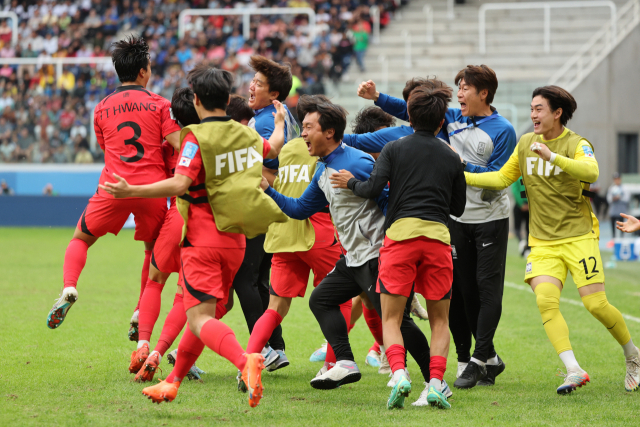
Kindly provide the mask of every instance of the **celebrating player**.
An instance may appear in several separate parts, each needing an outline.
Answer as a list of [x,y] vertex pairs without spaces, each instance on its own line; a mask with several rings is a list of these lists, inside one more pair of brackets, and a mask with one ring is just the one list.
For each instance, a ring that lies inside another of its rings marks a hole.
[[[493,339],[501,316],[509,222],[509,204],[507,192],[486,191],[468,187],[465,214],[459,217],[452,216],[449,224],[454,263],[453,294],[451,302],[449,324],[458,357],[458,377],[453,386],[460,388],[471,388],[477,385],[494,385],[496,376],[504,371],[505,365],[495,351]],[[449,108],[445,116],[445,122],[438,136],[455,148],[465,162],[465,170],[478,173],[498,170],[507,160],[516,143],[515,132],[512,125],[491,106],[498,84],[495,72],[485,65],[477,66],[470,65],[458,72],[455,78],[461,109]],[[377,92],[372,81],[361,83],[358,95],[373,100],[385,111],[403,120],[408,120],[407,101],[411,95],[413,86],[433,87],[439,81],[435,79],[413,79],[408,82],[403,93],[405,101]],[[472,334],[476,341],[474,352],[470,355]]]
[[[181,133],[182,150],[174,177],[151,185],[140,186],[130,185],[123,178],[116,175],[117,183],[106,182],[101,188],[118,197],[165,197],[179,195],[178,208],[184,220],[183,239],[181,253],[182,280],[185,292],[183,301],[189,325],[180,343],[175,368],[164,382],[144,389],[143,393],[156,402],[174,400],[183,377],[177,374],[186,373],[202,351],[205,345],[230,361],[242,372],[242,377],[249,390],[249,403],[253,408],[259,403],[263,389],[261,380],[264,358],[260,353],[246,354],[238,342],[232,330],[216,318],[216,301],[226,299],[234,277],[241,264],[244,253],[244,234],[251,237],[264,232],[272,222],[283,221],[287,219],[259,189],[263,157],[275,158],[280,150],[285,137],[280,138],[280,146],[272,146],[254,131],[230,119],[225,112],[233,81],[232,73],[208,67],[203,64],[190,71],[188,78],[194,93],[194,104],[202,123],[184,128]],[[284,117],[283,107],[278,104],[279,112],[277,120],[282,121]]]
[[[356,382],[362,377],[354,359],[349,342],[347,326],[340,311],[339,305],[364,292],[380,314],[380,298],[375,289],[378,273],[378,258],[382,240],[383,211],[387,203],[387,195],[382,195],[375,201],[357,197],[349,190],[336,190],[332,188],[327,174],[343,169],[350,169],[361,179],[369,178],[375,160],[369,155],[340,143],[346,124],[346,111],[341,107],[331,103],[320,101],[306,104],[302,136],[307,144],[309,155],[319,157],[319,163],[310,184],[300,198],[285,197],[270,187],[265,179],[261,185],[284,212],[293,219],[303,220],[322,210],[328,205],[341,242],[346,251],[346,255],[337,262],[335,267],[314,290],[309,301],[310,307],[319,323],[325,337],[334,350],[337,362],[332,369],[325,365],[311,382],[312,387],[320,389],[332,389],[344,384]],[[416,360],[425,378],[429,377],[429,347],[425,336],[410,317],[408,308],[402,318],[402,332],[409,351]]]
[[625,390],[629,391],[638,390],[640,382],[640,352],[632,341],[630,333],[620,312],[608,302],[605,291],[603,266],[598,245],[599,227],[585,190],[598,178],[599,171],[592,144],[584,138],[565,127],[578,105],[570,93],[558,86],[545,86],[534,90],[531,105],[531,116],[535,132],[523,135],[508,161],[499,171],[481,174],[466,173],[467,184],[481,188],[499,190],[506,188],[522,175],[530,208],[530,230],[529,243],[532,249],[527,259],[525,280],[533,289],[546,333],[567,370],[563,384],[557,390],[557,394],[567,394],[591,381],[589,375],[578,364],[570,343],[568,327],[559,309],[559,301],[568,270],[573,277],[585,308],[606,327],[623,349],[626,360]]
[[[290,92],[292,84],[292,74],[289,66],[279,64],[261,56],[251,56],[250,67],[256,72],[249,88],[248,106],[255,111],[255,115],[249,122],[249,127],[254,128],[263,138],[270,138],[275,128],[273,115],[275,112],[274,101],[284,102]],[[251,334],[256,321],[263,315],[269,304],[269,278],[272,254],[266,254],[264,248],[265,234],[247,240],[245,254],[242,265],[234,279],[233,286],[242,308],[249,331]],[[268,372],[289,366],[289,362],[285,354],[285,345],[282,335],[282,328],[278,324],[269,339],[269,346],[263,351]],[[285,106],[285,127],[284,131],[285,143],[300,134],[294,118]],[[272,183],[278,168],[278,163],[277,159],[265,159],[263,173]]]
[[451,88],[445,87],[434,89],[420,87],[411,92],[408,107],[410,122],[415,130],[414,134],[385,145],[368,180],[364,182],[356,178],[346,169],[330,176],[334,188],[349,189],[358,197],[376,198],[390,182],[389,201],[384,227],[386,235],[380,254],[380,269],[377,285],[382,311],[383,335],[386,352],[396,383],[387,402],[388,409],[404,407],[404,400],[411,390],[411,385],[406,377],[406,350],[400,328],[404,311],[413,288],[425,297],[432,331],[431,346],[430,381],[423,394],[429,404],[444,408],[451,406],[444,394],[443,376],[445,371],[450,339],[448,324],[453,272],[448,224],[449,215],[462,216],[466,201],[466,188],[461,161],[455,153],[435,136],[442,126],[452,92]]
[[[169,101],[145,89],[151,75],[148,46],[143,39],[132,36],[115,43],[112,58],[118,77],[123,84],[96,106],[94,114],[94,128],[99,145],[105,152],[105,166],[99,179],[102,183],[114,173],[136,185],[150,184],[166,178],[162,150],[163,139],[167,140],[174,149],[179,149],[179,125],[171,118]],[[77,282],[86,262],[88,248],[108,232],[117,235],[130,215],[134,213],[136,226],[134,239],[145,243],[145,258],[142,274],[142,285],[146,284],[151,253],[167,211],[166,198],[158,197],[152,199],[130,198],[123,200],[116,200],[104,190],[98,189],[90,200],[78,223],[72,239],[66,250],[63,270],[64,289],[47,317],[47,326],[53,330],[62,324],[69,310],[78,298]]]

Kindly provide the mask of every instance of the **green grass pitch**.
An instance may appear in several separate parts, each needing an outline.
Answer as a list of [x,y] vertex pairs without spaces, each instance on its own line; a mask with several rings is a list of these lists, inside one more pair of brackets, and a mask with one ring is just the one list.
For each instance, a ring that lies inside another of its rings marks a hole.
[[[533,293],[525,288],[505,287],[502,319],[496,335],[496,348],[508,366],[494,387],[454,391],[451,411],[411,407],[423,388],[417,365],[410,357],[408,366],[415,380],[405,410],[386,410],[387,378],[364,364],[364,358],[373,340],[362,318],[349,336],[363,376],[362,381],[331,391],[313,390],[308,384],[322,365],[308,361],[309,356],[322,342],[322,335],[305,299],[296,299],[283,325],[288,357],[293,364],[278,372],[264,374],[265,396],[255,410],[248,406],[246,395],[236,392],[235,367],[206,348],[197,365],[207,372],[202,382],[185,381],[175,402],[156,406],[141,395],[143,385],[134,383],[127,369],[133,344],[127,340],[128,322],[138,297],[143,248],[130,231],[123,231],[118,238],[108,235],[90,249],[87,264],[79,282],[79,300],[60,329],[52,331],[46,327],[46,316],[61,288],[64,251],[73,231],[69,229],[34,229],[0,228],[0,425],[71,425],[202,426],[215,424],[267,426],[336,425],[346,426],[409,425],[586,425],[638,425],[640,410],[640,392],[628,393],[623,389],[624,359],[620,347],[609,334],[584,308],[564,302],[560,306],[570,328],[573,348],[581,364],[591,375],[591,383],[568,396],[558,396],[554,391],[562,380],[554,375],[562,365],[544,333]],[[637,263],[619,263],[616,269],[606,270],[608,300],[626,314],[640,318],[640,270]],[[512,241],[507,262],[506,280],[521,287],[525,261],[518,256]],[[238,303],[224,319],[244,346],[248,341],[248,332]],[[175,293],[176,277],[171,277],[164,290],[162,310],[151,341],[156,340]],[[445,378],[451,384],[455,381],[456,362],[452,343]],[[580,301],[575,285],[569,280],[562,298]],[[626,320],[634,339],[640,344],[640,322]],[[164,360],[161,366],[165,377],[171,368]],[[429,338],[428,322],[419,322]]]

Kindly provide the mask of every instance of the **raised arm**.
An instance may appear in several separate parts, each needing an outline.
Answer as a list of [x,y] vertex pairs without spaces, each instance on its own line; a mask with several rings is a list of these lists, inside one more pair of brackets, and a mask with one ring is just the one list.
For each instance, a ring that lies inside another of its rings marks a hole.
[[278,156],[285,142],[285,117],[286,111],[283,105],[279,101],[275,100],[272,102],[276,109],[276,113],[272,113],[274,117],[274,128],[268,140],[271,148],[265,159],[276,159]]
[[401,126],[397,127],[387,127],[374,132],[359,134],[345,134],[342,141],[347,145],[368,153],[377,153],[381,152],[385,145],[390,142],[413,133],[413,129],[408,126]]
[[[599,168],[591,147],[584,139],[577,147],[573,159],[568,158],[549,151],[548,147],[539,143],[541,148],[539,154],[542,158],[561,168],[565,172],[571,176],[582,181],[590,183],[594,182],[598,179],[599,173]],[[545,158],[547,154],[547,150],[549,158]],[[542,149],[543,145],[546,150]]]
[[409,121],[406,102],[404,100],[381,93],[376,90],[376,84],[370,80],[360,84],[357,92],[359,96],[365,99],[373,100],[375,104],[391,115],[405,121]]

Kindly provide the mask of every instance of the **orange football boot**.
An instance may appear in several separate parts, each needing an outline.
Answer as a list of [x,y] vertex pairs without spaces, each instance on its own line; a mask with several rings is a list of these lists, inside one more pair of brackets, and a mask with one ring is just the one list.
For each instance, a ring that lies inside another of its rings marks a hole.
[[150,353],[148,344],[142,344],[144,345],[132,353],[131,358],[131,362],[129,368],[129,373],[138,373],[143,366]]
[[264,368],[264,357],[260,353],[246,354],[247,361],[242,373],[242,379],[246,386],[249,393],[249,397],[248,399],[250,407],[256,407],[259,403],[264,389],[261,380],[261,373]]
[[159,404],[162,402],[171,402],[176,398],[180,384],[180,382],[169,383],[165,381],[162,381],[154,386],[150,386],[143,389],[142,394],[146,396],[154,402]]
[[134,381],[139,382],[143,382],[152,381],[155,373],[158,368],[160,361],[160,356],[158,352],[154,351],[147,358],[141,369],[138,372],[135,377]]

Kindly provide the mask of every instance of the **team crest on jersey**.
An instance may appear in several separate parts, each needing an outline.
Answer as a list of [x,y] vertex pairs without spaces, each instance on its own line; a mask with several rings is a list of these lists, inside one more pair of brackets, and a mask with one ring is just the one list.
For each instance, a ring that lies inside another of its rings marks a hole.
[[526,264],[526,274],[528,274],[532,272],[532,263],[530,262]]
[[486,143],[482,142],[480,142],[478,143],[477,154],[482,155],[484,155],[485,151]]
[[189,167],[190,163],[192,159],[185,157],[181,157],[180,161],[179,162],[179,166]]
[[190,142],[187,142],[183,150],[182,154],[183,158],[192,159],[194,158],[198,150],[198,145],[194,143]]
[[451,245],[452,253],[452,259],[457,259],[457,253],[456,249],[454,245]]
[[585,145],[582,147],[585,155],[587,157],[593,158],[594,156],[594,154],[590,146]]

